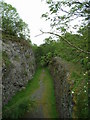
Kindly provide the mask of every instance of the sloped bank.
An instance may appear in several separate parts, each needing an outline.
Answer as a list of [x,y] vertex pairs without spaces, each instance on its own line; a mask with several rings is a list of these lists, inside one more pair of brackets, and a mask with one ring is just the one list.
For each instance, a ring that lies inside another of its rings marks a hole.
[[59,113],[59,117],[62,118],[71,118],[72,116],[72,97],[70,87],[68,80],[68,77],[69,73],[65,64],[61,59],[62,58],[57,57],[53,58],[53,59],[50,65],[49,66],[50,71],[52,76],[53,76],[54,82],[55,93],[57,109],[58,113]]
[[14,36],[3,35],[2,42],[3,40],[2,45],[3,50],[2,53],[2,86],[3,84],[2,91],[3,95],[2,96],[2,101],[3,105],[7,104],[10,99],[16,94],[16,92],[26,87],[24,86],[29,82],[27,81],[31,80],[35,72],[35,61],[34,54],[32,50],[32,48],[29,42],[24,40],[22,40],[18,38],[12,37]]

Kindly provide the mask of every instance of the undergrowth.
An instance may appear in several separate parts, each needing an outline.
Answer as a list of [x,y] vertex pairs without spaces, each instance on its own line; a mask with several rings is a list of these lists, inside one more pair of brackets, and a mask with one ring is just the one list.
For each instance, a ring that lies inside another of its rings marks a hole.
[[74,105],[73,110],[74,110],[73,115],[72,117],[75,118],[88,118],[88,74],[84,74],[82,68],[81,69],[77,66],[79,65],[74,65],[74,68],[71,64],[70,68],[71,70],[70,69],[71,74],[70,77],[71,83],[71,87],[73,98]]
[[43,102],[47,102],[47,104],[44,108],[44,111],[47,117],[54,118],[58,118],[58,114],[56,110],[56,102],[54,90],[54,85],[52,76],[51,76],[49,71],[48,68],[44,68],[45,71],[44,82],[46,88],[43,97],[44,95],[43,100]]
[[30,100],[31,93],[32,94],[39,86],[39,82],[38,84],[39,78],[39,74],[40,76],[41,69],[39,69],[35,72],[37,73],[35,74],[32,80],[30,80],[25,89],[22,90],[16,93],[16,95],[12,97],[12,99],[8,102],[9,103],[2,108],[3,116],[2,114],[3,119],[8,119],[6,118],[13,119],[18,119],[22,117],[24,116],[22,115],[26,114],[24,113],[31,110],[32,108],[33,107],[34,107],[36,103],[34,102],[36,101]]
[[20,102],[16,104],[11,106],[12,107],[6,107],[4,111],[3,112],[3,118],[6,119],[4,118],[13,119],[18,119],[22,117],[23,115],[24,113],[25,115],[25,112],[29,111],[32,106],[34,105],[34,101],[30,101],[29,99],[25,99]]

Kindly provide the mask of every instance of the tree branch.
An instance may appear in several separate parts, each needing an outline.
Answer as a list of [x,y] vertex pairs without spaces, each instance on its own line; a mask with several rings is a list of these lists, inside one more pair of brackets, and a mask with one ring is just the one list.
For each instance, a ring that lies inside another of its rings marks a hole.
[[77,2],[75,1],[71,3],[74,4],[84,4],[78,1]]
[[[79,18],[79,16],[86,17],[84,16],[83,15],[83,11],[79,11],[81,12],[72,13],[71,12],[71,16],[74,15],[78,16]],[[70,12],[67,11],[61,8],[60,9],[60,10],[68,14],[70,14]]]
[[[88,54],[90,54],[90,52],[85,51],[78,47],[74,45],[66,39],[59,35],[59,34],[51,32],[44,32],[40,30],[42,33],[43,34],[51,34],[59,37],[60,38],[64,39],[62,40],[64,41],[69,45],[74,48],[80,51],[81,52]],[[41,35],[41,34],[40,33],[40,35]]]

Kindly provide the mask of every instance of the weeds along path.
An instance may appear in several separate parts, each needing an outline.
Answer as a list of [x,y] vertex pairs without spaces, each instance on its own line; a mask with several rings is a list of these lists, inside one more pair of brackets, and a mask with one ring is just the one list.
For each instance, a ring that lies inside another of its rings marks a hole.
[[8,118],[14,119],[25,118],[57,118],[58,116],[56,110],[55,98],[54,93],[54,87],[52,78],[47,68],[38,68],[32,80],[28,82],[27,86],[22,90],[18,92],[17,93],[8,103],[5,107],[4,105],[3,112],[3,118],[7,119]]
[[[30,94],[30,99],[35,101],[35,106],[30,109],[31,110],[27,112],[24,117],[27,118],[57,118],[58,114],[57,116],[55,101],[54,91],[53,82],[51,77],[47,68],[42,68],[40,72],[40,75],[38,77],[38,83],[36,83],[40,86],[38,87],[37,87],[35,91]],[[37,79],[37,76],[36,77]],[[32,85],[33,87],[33,84]]]

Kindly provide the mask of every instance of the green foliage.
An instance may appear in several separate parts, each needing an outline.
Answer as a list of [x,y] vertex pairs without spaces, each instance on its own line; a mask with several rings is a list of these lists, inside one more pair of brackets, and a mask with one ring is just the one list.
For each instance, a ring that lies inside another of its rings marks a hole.
[[12,7],[13,6],[4,2],[0,2],[0,7],[3,8],[2,11],[2,31],[7,34],[19,37],[27,40],[30,39],[28,25],[20,18],[18,13],[17,12],[16,8]]
[[[47,66],[51,61],[52,58],[55,53],[54,52],[54,48],[53,50],[54,42],[56,41],[52,40],[51,36],[50,38],[46,38],[45,40],[45,44],[43,44],[38,47],[34,45],[33,44],[34,54],[35,52],[36,61],[37,65],[43,66]],[[35,48],[35,49],[34,50],[34,48]],[[42,51],[42,52],[41,53],[41,51]]]
[[64,0],[57,1],[53,0],[49,0],[49,1],[46,0],[47,3],[49,8],[49,12],[47,12],[41,16],[46,18],[46,20],[50,20],[50,23],[51,27],[61,32],[61,33],[65,33],[70,27],[70,25],[68,23],[79,18],[80,22],[78,23],[76,22],[75,26],[78,26],[73,29],[79,28],[78,27],[81,23],[84,26],[88,24],[88,22],[89,16],[88,18],[89,10],[89,1],[85,1],[67,0],[66,1]]
[[[54,93],[55,95],[54,91],[55,93],[54,88],[53,80],[52,76],[51,76],[49,71],[48,68],[44,68],[45,72],[44,70],[45,73],[44,78],[44,83],[46,87],[44,94],[43,103],[45,101],[46,102],[47,100],[47,106],[48,107],[44,108],[47,113],[47,110],[50,115],[49,119],[50,118],[58,118],[58,114],[56,110],[56,101]],[[48,93],[48,94],[47,95],[47,93]],[[47,117],[48,117],[48,116],[47,115]]]
[[[36,62],[40,65],[44,66],[48,66],[49,64],[52,60],[52,58],[58,56],[62,58],[63,60],[68,61],[71,63],[74,63],[74,66],[78,65],[77,67],[78,69],[80,65],[81,66],[79,70],[73,69],[73,71],[71,73],[71,83],[74,83],[72,84],[71,85],[72,91],[75,93],[73,93],[75,105],[74,108],[75,108],[74,113],[75,114],[74,117],[81,118],[83,115],[83,119],[84,118],[88,117],[88,94],[87,90],[88,76],[88,72],[90,67],[88,59],[88,55],[82,52],[80,52],[76,49],[72,47],[65,43],[62,39],[58,39],[57,41],[53,40],[54,39],[50,37],[45,39],[45,43],[41,45],[35,49]],[[86,30],[87,30],[87,26],[80,28],[79,34],[74,34],[67,32],[66,33],[63,37],[68,39],[68,41],[81,48],[85,50],[86,52],[88,49],[88,38]]]
[[[44,44],[39,46],[38,48],[36,45],[35,54],[37,62],[38,63],[40,63],[40,60],[42,64],[47,65],[48,65],[51,60],[52,57],[58,56],[68,61],[71,61],[75,63],[80,62],[84,69],[88,69],[86,68],[88,65],[88,55],[82,52],[80,52],[76,49],[71,46],[70,46],[61,39],[56,40],[58,41],[52,40],[54,39],[50,37],[45,39],[45,43]],[[88,51],[88,44],[86,34],[80,35],[82,34],[72,34],[68,32],[64,35],[63,34],[63,38],[69,39],[67,40],[76,46],[81,47],[79,48],[86,50],[84,51]]]
[[25,56],[27,59],[31,57],[30,56],[29,54],[25,54]]
[[[36,45],[32,45],[33,50],[35,54],[37,66],[48,66],[51,62],[53,57],[58,56],[62,58],[64,60],[69,61],[75,64],[79,64],[81,67],[80,71],[76,72],[77,71],[71,73],[71,79],[74,83],[75,84],[71,85],[73,93],[75,105],[75,117],[80,118],[86,118],[88,115],[88,108],[87,103],[88,105],[88,100],[87,96],[88,96],[87,88],[88,74],[90,66],[88,58],[88,55],[82,52],[81,52],[65,43],[62,38],[58,38],[55,42],[54,38],[50,37],[45,39],[45,43],[39,46],[39,47]],[[47,2],[49,6],[49,13],[47,12],[41,16],[46,18],[46,20],[51,20],[51,27],[52,27],[61,33],[63,38],[66,38],[69,42],[82,49],[86,51],[88,51],[88,31],[89,27],[88,22],[88,17],[87,17],[89,12],[88,10],[89,6],[89,2],[88,1],[84,1],[78,2],[75,0],[71,1],[69,0],[65,1],[61,0],[62,1],[57,1],[47,0]],[[2,15],[2,28],[5,33],[12,35],[19,36],[17,37],[28,39],[28,37],[29,33],[27,24],[21,19],[20,19],[18,14],[15,8],[10,5],[3,2],[2,1],[0,6],[4,7],[3,8]],[[20,101],[20,97],[28,95],[36,89],[39,85],[38,83],[40,71],[39,70],[35,78],[35,82],[34,79],[29,85],[31,84],[31,87],[27,86],[27,91],[23,93],[23,92],[20,93],[16,95],[16,98],[14,97],[11,102],[8,106],[7,108],[11,106],[15,106],[12,108],[15,108],[13,112],[13,114],[10,110],[7,115],[11,115],[12,114],[12,118],[19,115],[18,113],[20,112],[17,112],[22,110],[20,109],[24,107],[27,111],[27,106],[28,102],[24,105],[23,103],[19,103]],[[68,23],[71,21],[76,19],[77,18],[81,18],[81,25],[82,26],[76,24],[74,27],[75,30],[79,26],[79,29],[77,34],[72,34],[72,32],[67,32],[69,28],[70,27]],[[4,53],[4,59],[7,66],[9,66],[10,62],[6,53]],[[64,10],[67,6],[68,11]],[[60,12],[64,12],[61,15]],[[16,104],[14,103],[18,103],[18,107]],[[27,58],[30,56],[26,56]],[[14,107],[17,106],[16,108]]]
[[8,55],[4,50],[2,53],[2,57],[4,62],[7,68],[8,67],[11,65],[11,61],[9,59]]
[[35,101],[31,100],[30,97],[35,90],[38,89],[39,85],[39,80],[40,74],[42,70],[40,69],[38,69],[33,79],[29,81],[29,82],[26,87],[26,88],[21,91],[17,92],[15,96],[14,95],[12,99],[10,100],[12,101],[9,101],[7,105],[4,106],[2,110],[3,112],[3,118],[8,119],[8,118],[13,119],[18,119],[22,117],[23,117],[26,112],[31,110],[33,106],[34,108],[35,106]]
[[73,95],[73,100],[75,104],[74,109],[75,107],[74,115],[75,117],[82,118],[88,118],[88,75],[83,74],[83,72],[80,72],[80,73],[77,71],[73,72],[72,71],[71,78],[72,80],[73,78],[73,82],[72,89],[73,93],[74,97]]
[[3,119],[7,118],[6,119],[8,118],[9,119],[18,119],[22,117],[23,115],[23,113],[24,115],[26,111],[27,112],[30,108],[31,104],[33,104],[33,101],[32,101],[25,99],[22,101],[18,104],[17,104],[13,107],[14,106],[7,108],[6,106],[6,110],[4,107],[5,110],[3,112]]
[[[35,91],[38,90],[39,86],[39,83],[41,79],[41,75],[43,70],[43,68],[38,68],[40,69],[37,69],[36,73],[31,81],[29,81],[29,82],[26,87],[26,88],[21,91],[20,91],[14,96],[13,97],[11,100],[12,101],[9,101],[7,105],[4,106],[2,110],[3,112],[3,119],[20,119],[24,117],[25,113],[27,113],[28,110],[29,112],[33,110],[32,109],[36,107],[37,103],[38,102],[31,99],[30,98]],[[46,87],[46,88],[43,94],[44,96],[42,100],[43,107],[44,106],[45,106],[44,109],[45,114],[46,114],[48,109],[48,112],[49,110],[48,115],[53,118],[55,117],[56,119],[57,115],[55,103],[55,99],[53,85],[52,77],[51,77],[49,72],[47,68],[45,68],[44,71],[45,72],[44,75],[43,81]],[[45,103],[47,100],[47,104],[46,106]],[[48,91],[48,95],[47,93]]]

